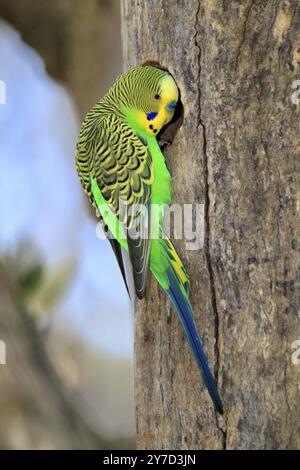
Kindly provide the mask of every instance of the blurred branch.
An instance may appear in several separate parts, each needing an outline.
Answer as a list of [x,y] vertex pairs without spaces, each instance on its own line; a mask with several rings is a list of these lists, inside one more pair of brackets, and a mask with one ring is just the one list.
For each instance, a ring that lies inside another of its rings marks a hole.
[[32,320],[19,300],[19,294],[7,270],[0,261],[0,339],[6,343],[7,365],[0,365],[1,374],[0,391],[1,425],[0,430],[0,448],[4,449],[27,448],[72,448],[125,448],[129,446],[129,442],[106,442],[89,427],[73,405],[71,399],[56,374],[48,358],[38,333]]
[[54,0],[50,2],[38,0],[15,0],[11,2],[0,0],[0,17],[7,21],[20,32],[24,41],[37,50],[45,62],[46,68],[52,77],[68,85],[74,97],[80,113],[82,117],[111,84],[111,78],[121,72],[122,66],[120,28],[120,20],[119,1],[99,0]]

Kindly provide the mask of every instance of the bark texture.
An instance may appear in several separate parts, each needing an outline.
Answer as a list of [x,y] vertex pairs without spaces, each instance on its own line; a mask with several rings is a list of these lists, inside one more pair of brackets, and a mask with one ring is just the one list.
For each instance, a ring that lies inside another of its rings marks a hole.
[[300,278],[299,211],[300,207],[299,166],[299,109],[291,100],[293,80],[300,79],[300,6],[297,1],[224,1],[124,0],[122,4],[122,21],[125,68],[153,59],[168,68],[178,83],[184,108],[184,121],[166,155],[167,162],[173,178],[174,203],[205,203],[205,247],[198,251],[186,251],[184,241],[177,241],[176,246],[189,272],[191,281],[191,300],[209,359],[214,368],[225,406],[224,418],[216,416],[203,385],[176,315],[160,288],[152,280],[146,301],[136,303],[135,358],[136,414],[138,448],[179,449],[283,449],[300,448],[300,366],[292,362],[292,345],[300,336],[299,294]]

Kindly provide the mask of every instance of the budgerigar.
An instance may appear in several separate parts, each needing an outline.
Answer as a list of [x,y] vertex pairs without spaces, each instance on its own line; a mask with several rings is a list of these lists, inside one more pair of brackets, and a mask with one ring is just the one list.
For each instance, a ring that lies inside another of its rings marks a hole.
[[179,97],[178,88],[171,74],[164,70],[148,65],[131,68],[120,76],[110,90],[88,113],[82,125],[77,145],[76,166],[84,190],[102,218],[127,288],[123,253],[127,251],[131,264],[135,290],[138,298],[144,298],[149,268],[171,300],[178,314],[209,393],[218,412],[223,413],[222,403],[198,334],[189,297],[189,280],[183,265],[171,242],[165,235],[163,228],[164,206],[171,203],[171,178],[158,142],[157,136],[161,129],[172,120]]

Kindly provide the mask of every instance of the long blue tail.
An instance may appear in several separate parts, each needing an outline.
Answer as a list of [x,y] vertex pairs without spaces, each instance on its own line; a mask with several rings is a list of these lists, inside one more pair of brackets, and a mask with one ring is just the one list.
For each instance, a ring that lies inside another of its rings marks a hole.
[[205,384],[216,409],[221,414],[223,414],[223,408],[221,399],[218,392],[216,382],[210,370],[206,356],[204,352],[194,319],[192,309],[185,290],[183,293],[182,284],[171,266],[167,271],[169,283],[169,287],[166,291],[174,305],[180,318],[190,346],[196,359],[199,368]]

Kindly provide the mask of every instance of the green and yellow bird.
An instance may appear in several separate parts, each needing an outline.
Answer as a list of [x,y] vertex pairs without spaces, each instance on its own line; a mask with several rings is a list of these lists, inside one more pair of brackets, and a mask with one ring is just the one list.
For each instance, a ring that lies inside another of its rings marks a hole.
[[136,294],[138,298],[144,298],[149,268],[174,305],[179,317],[209,393],[218,412],[223,413],[222,403],[205,355],[193,316],[193,312],[189,300],[189,280],[183,265],[170,240],[166,237],[163,228],[164,207],[170,204],[172,192],[170,175],[156,137],[161,129],[172,120],[179,97],[178,88],[172,76],[166,70],[147,65],[132,68],[121,75],[107,93],[88,113],[82,125],[77,145],[76,166],[84,190],[103,220],[108,237],[117,259],[127,289],[126,275],[124,261],[124,249],[128,253],[131,264]]

